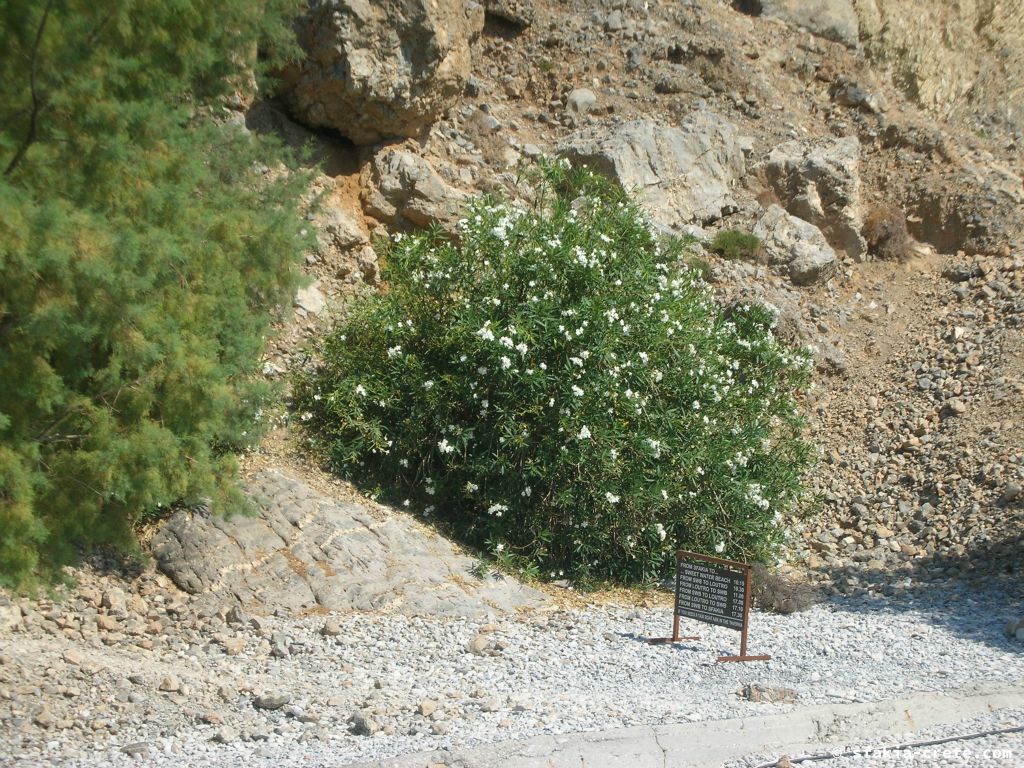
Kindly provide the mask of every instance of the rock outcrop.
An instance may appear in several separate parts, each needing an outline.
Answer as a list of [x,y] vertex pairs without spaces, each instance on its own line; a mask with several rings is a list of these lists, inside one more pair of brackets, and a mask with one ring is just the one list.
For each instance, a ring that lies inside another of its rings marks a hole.
[[861,234],[863,215],[861,208],[859,161],[860,144],[855,136],[837,139],[827,139],[810,142],[792,141],[781,144],[771,151],[766,161],[755,168],[755,174],[764,180],[781,201],[788,212],[818,227],[832,246],[856,260],[862,260],[866,253],[866,243]]
[[478,3],[459,0],[392,0],[382,3],[365,0],[325,0],[313,3],[297,23],[297,39],[306,56],[282,73],[281,95],[293,115],[305,125],[333,128],[357,144],[372,144],[389,137],[415,137],[458,102],[470,73],[470,44],[483,28],[484,10]]
[[944,118],[972,117],[983,125],[992,119],[1013,126],[1019,136],[1024,127],[1024,5],[1018,1],[1000,3],[989,0],[964,0],[954,3],[933,3],[924,14],[921,4],[907,0],[858,0],[856,5],[864,48],[871,62],[879,69],[890,73],[894,82],[910,100]]
[[858,18],[852,0],[740,0],[735,4],[745,12],[777,19],[793,26],[803,28],[821,37],[854,47],[858,44],[859,30]]
[[819,229],[813,225],[788,213],[778,205],[771,205],[752,231],[762,242],[771,264],[783,266],[794,285],[808,285],[825,282],[833,276],[839,265],[836,255]]
[[362,181],[364,211],[376,219],[397,229],[420,228],[440,224],[451,232],[467,199],[467,194],[446,183],[426,159],[412,152],[390,147],[380,150],[364,170]]
[[398,515],[378,520],[364,507],[318,495],[302,483],[278,471],[270,469],[249,485],[248,492],[258,512],[254,517],[237,516],[230,519],[179,510],[160,528],[153,541],[152,551],[158,565],[179,587],[215,607],[234,600],[247,610],[388,610],[410,615],[480,616],[539,603],[541,594],[510,579],[477,579],[470,574],[475,561],[457,552],[447,540]]
[[708,224],[736,209],[732,188],[745,171],[745,159],[741,140],[736,127],[712,111],[700,110],[690,114],[676,127],[664,126],[650,120],[635,120],[617,126],[584,129],[569,136],[559,147],[559,154],[575,163],[584,164],[614,180],[625,189],[635,192],[656,223],[676,230],[689,223]]

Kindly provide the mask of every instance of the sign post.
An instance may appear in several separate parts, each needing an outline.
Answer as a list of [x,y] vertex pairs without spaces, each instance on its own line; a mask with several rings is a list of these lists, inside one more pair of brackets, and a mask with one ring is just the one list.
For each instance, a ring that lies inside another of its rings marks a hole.
[[673,643],[685,640],[697,640],[696,636],[680,637],[680,618],[684,617],[741,631],[740,655],[717,657],[719,662],[770,660],[770,655],[747,655],[747,636],[751,595],[751,579],[752,565],[680,550],[677,555],[673,632],[670,638],[650,638],[649,643]]

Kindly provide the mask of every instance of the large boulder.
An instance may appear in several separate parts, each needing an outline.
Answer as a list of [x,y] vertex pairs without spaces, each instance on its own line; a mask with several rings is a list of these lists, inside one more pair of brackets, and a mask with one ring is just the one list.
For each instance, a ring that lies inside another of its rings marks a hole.
[[470,44],[483,28],[484,11],[478,3],[459,0],[311,0],[309,10],[297,21],[297,40],[306,55],[282,73],[281,96],[294,116],[306,125],[333,128],[357,144],[372,144],[389,137],[415,137],[458,102],[470,73]]
[[386,610],[408,615],[489,616],[496,612],[541,604],[542,595],[512,579],[475,578],[472,574],[475,562],[437,534],[398,512],[383,513],[324,496],[280,471],[268,470],[246,484],[256,515],[224,519],[198,512],[178,511],[163,524],[153,539],[152,551],[158,567],[182,589],[196,596],[198,606],[220,607],[233,602],[254,613],[282,609],[297,613],[314,610],[349,611]]
[[780,20],[792,26],[803,28],[818,36],[845,44],[850,47],[857,47],[859,35],[859,20],[852,0],[737,0],[736,5],[745,12]]
[[586,165],[612,179],[625,189],[636,193],[653,220],[662,226],[677,230],[690,223],[709,224],[736,210],[732,188],[745,172],[745,159],[741,140],[736,127],[712,111],[701,110],[689,114],[678,127],[666,126],[647,120],[635,120],[616,126],[583,129],[569,136],[558,148],[559,154],[573,162]]
[[777,195],[788,212],[818,227],[832,246],[858,261],[865,258],[867,247],[861,232],[863,221],[860,191],[859,158],[860,146],[856,136],[833,139],[784,142],[771,151],[767,160],[755,168],[755,172]]
[[437,223],[451,232],[467,200],[467,194],[445,182],[427,160],[412,152],[393,147],[387,147],[378,152],[364,170],[361,184],[364,210],[367,214],[399,230],[427,227]]
[[840,265],[836,255],[819,229],[813,225],[788,213],[778,205],[771,205],[752,231],[761,240],[770,264],[784,267],[794,285],[808,285],[827,282],[834,274]]

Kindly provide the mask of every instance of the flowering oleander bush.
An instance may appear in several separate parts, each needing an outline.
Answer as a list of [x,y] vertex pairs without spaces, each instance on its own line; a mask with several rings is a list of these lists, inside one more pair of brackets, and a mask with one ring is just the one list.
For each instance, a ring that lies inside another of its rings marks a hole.
[[542,166],[530,207],[483,198],[470,205],[456,244],[434,231],[396,240],[386,255],[387,292],[360,303],[323,344],[320,368],[299,378],[296,394],[297,415],[309,426],[310,441],[335,472],[443,525],[466,542],[494,554],[502,563],[580,580],[644,581],[667,572],[677,547],[753,560],[767,558],[782,537],[780,521],[801,495],[801,478],[810,458],[794,396],[808,381],[811,363],[805,352],[788,349],[772,336],[773,314],[760,306],[738,306],[721,313],[697,271],[685,265],[685,243],[655,239],[639,208],[614,186],[591,173],[553,164]]

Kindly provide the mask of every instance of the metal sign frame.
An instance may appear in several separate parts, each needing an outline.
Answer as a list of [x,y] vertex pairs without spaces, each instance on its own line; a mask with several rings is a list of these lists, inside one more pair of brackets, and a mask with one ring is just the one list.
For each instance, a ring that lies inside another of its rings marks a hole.
[[675,599],[673,607],[673,629],[671,637],[649,638],[647,642],[653,644],[670,644],[682,641],[697,640],[699,636],[680,636],[681,615],[678,611],[680,599],[680,567],[684,560],[696,560],[723,567],[743,574],[744,582],[744,596],[740,648],[739,655],[717,657],[718,662],[764,661],[772,658],[768,655],[747,655],[747,636],[749,624],[749,614],[751,599],[751,582],[752,568],[750,564],[700,554],[679,549],[676,553],[676,580]]

